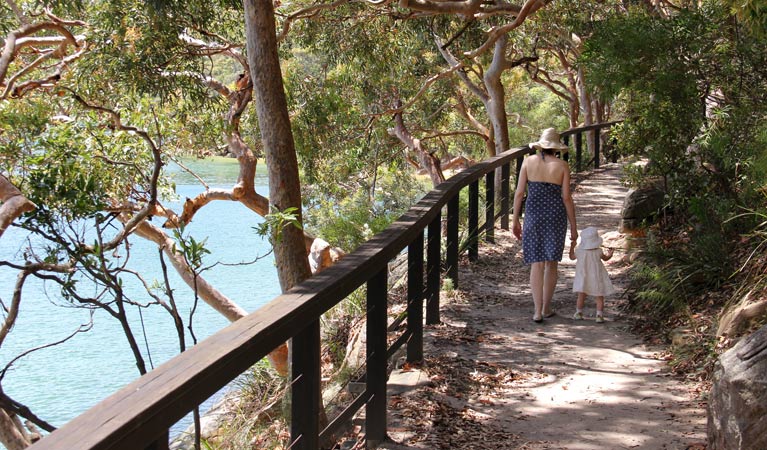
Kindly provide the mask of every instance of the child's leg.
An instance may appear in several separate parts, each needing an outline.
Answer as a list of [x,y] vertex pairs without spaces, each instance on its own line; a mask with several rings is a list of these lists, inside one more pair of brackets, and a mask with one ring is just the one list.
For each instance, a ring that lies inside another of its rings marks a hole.
[[599,323],[603,323],[604,321],[603,311],[604,305],[604,296],[597,296],[596,299],[597,310],[596,315],[596,322]]
[[604,296],[597,296],[595,297],[596,301],[596,304],[597,316],[601,316],[603,315],[604,303]]
[[576,311],[574,315],[573,314],[573,319],[577,320],[581,320],[583,319],[583,315],[582,313],[585,302],[586,294],[582,292],[578,292],[576,304]]
[[582,312],[585,304],[586,294],[582,292],[579,292],[577,297],[576,306],[576,311],[578,312]]

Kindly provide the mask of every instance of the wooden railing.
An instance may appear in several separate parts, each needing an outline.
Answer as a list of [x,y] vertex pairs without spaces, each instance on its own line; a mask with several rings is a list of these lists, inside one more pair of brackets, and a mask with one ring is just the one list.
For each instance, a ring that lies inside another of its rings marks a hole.
[[[575,168],[576,172],[582,171],[584,166],[582,161],[583,147],[583,141],[582,137],[584,133],[593,132],[595,137],[599,136],[602,129],[610,127],[622,121],[613,121],[586,126],[577,128],[573,128],[565,131],[560,134],[564,143],[569,145],[570,141],[570,136],[574,136],[575,158]],[[594,169],[600,168],[601,150],[601,139],[595,138],[593,141],[593,148],[594,152],[593,159],[589,162],[593,162]],[[613,162],[617,160],[617,154],[613,152],[610,156]],[[565,158],[568,159],[569,151]]]
[[[442,210],[446,207],[446,236],[445,275],[458,287],[459,225],[459,196],[462,189],[468,186],[468,258],[477,260],[479,235],[492,242],[496,218],[501,217],[501,227],[507,229],[510,210],[510,179],[511,163],[518,165],[530,149],[522,146],[477,164],[443,182],[386,229],[334,265],[293,288],[251,314],[241,319],[139,378],[32,446],[32,450],[108,450],[167,449],[170,427],[285,341],[292,339],[291,449],[316,450],[321,439],[332,435],[360,409],[365,406],[365,436],[368,448],[374,447],[386,437],[386,390],[389,357],[406,343],[406,360],[412,362],[423,359],[424,301],[426,325],[440,323],[439,298],[441,268]],[[366,387],[325,429],[320,429],[320,316],[362,285],[367,285],[367,348]],[[407,314],[406,330],[389,347],[387,336],[387,285],[388,263],[406,248],[408,249]],[[484,177],[485,215],[484,225],[479,225],[480,182]],[[565,136],[613,125],[609,123],[565,131]],[[495,171],[501,172],[501,198],[495,202]],[[495,215],[496,202],[501,208]]]

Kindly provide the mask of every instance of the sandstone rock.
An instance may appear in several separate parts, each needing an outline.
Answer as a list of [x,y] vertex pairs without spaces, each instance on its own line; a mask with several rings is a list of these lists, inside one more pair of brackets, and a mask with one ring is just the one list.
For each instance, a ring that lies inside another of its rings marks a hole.
[[709,404],[708,437],[710,450],[748,450],[767,449],[767,324],[743,340],[720,356],[715,368]]
[[631,190],[628,192],[625,198],[621,213],[621,224],[620,231],[624,232],[638,228],[644,220],[651,218],[657,215],[661,208],[663,207],[665,194],[662,190],[656,187],[648,187]]

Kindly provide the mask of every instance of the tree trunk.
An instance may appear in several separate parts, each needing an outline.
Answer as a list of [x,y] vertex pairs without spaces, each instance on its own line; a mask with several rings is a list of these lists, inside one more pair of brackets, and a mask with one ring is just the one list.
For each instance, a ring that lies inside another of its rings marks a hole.
[[[271,0],[244,0],[246,36],[248,57],[254,89],[258,119],[267,162],[270,197],[270,204],[279,211],[284,211],[289,208],[295,208],[295,213],[301,221],[301,199],[297,160],[279,62],[273,4]],[[273,234],[274,250],[278,276],[282,291],[285,292],[311,275],[305,249],[303,231],[291,225],[279,230],[273,230],[273,233],[280,233],[279,243]]]
[[[505,108],[505,93],[501,78],[504,71],[511,66],[506,57],[506,52],[508,37],[504,34],[495,43],[493,59],[484,76],[484,82],[490,99],[486,104],[488,116],[492,124],[495,144],[494,153],[489,156],[495,156],[509,149],[510,145],[508,126],[508,117]],[[501,170],[496,170],[494,178],[494,194],[496,202],[500,202],[502,196],[501,187],[502,183]]]
[[495,142],[495,152],[490,156],[494,156],[501,153],[510,148],[508,128],[508,119],[505,108],[505,93],[501,79],[501,77],[508,65],[505,55],[508,39],[507,35],[503,35],[495,43],[494,53],[492,62],[484,76],[484,82],[489,96],[489,100],[486,105],[489,118],[493,127]]
[[[300,184],[297,159],[279,61],[273,0],[244,0],[246,43],[258,119],[267,165],[271,206],[280,212],[293,207],[298,220],[302,223]],[[272,239],[278,276],[282,291],[286,292],[299,283],[311,276],[310,265],[307,256],[304,233],[301,229],[289,225],[279,230],[272,230]],[[320,406],[320,426],[327,423],[324,407]]]
[[0,409],[0,440],[7,449],[8,450],[22,450],[26,448],[31,444],[21,432],[12,418],[4,409]]
[[[581,107],[583,108],[584,126],[588,126],[593,124],[593,114],[591,96],[586,87],[583,69],[579,67],[578,72],[578,88]],[[586,132],[587,139],[586,139],[588,151],[594,156],[594,138],[595,132],[591,131]]]
[[[446,180],[442,171],[440,160],[435,156],[424,149],[420,140],[413,137],[405,125],[401,112],[397,112],[394,117],[395,119],[395,128],[389,130],[389,133],[395,136],[408,147],[408,149],[416,155],[418,159],[418,166],[426,171],[429,175],[434,187]],[[395,108],[401,108],[401,102],[398,100]]]

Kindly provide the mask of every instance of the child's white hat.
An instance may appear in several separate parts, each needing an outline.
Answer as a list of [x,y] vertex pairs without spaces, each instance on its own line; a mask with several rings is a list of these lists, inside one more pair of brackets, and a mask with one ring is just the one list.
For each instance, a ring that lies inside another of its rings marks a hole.
[[581,239],[580,248],[585,249],[595,249],[600,247],[602,243],[602,238],[599,236],[597,228],[593,227],[588,227],[581,231],[580,236]]

